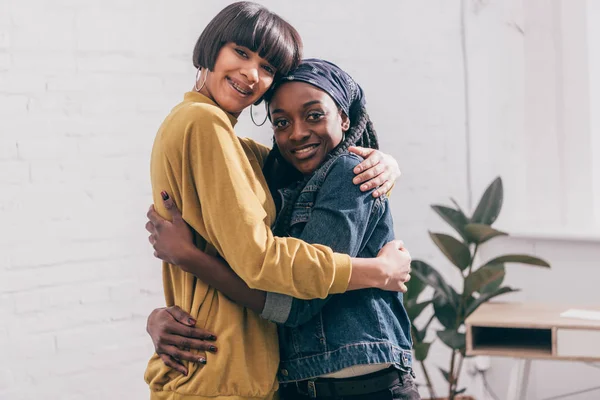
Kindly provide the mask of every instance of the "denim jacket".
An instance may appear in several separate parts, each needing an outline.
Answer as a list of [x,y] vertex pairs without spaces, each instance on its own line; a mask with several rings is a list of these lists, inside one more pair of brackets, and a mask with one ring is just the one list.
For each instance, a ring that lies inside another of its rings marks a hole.
[[[412,362],[410,328],[410,322],[402,301],[402,294],[376,289],[364,289],[329,296],[324,299],[302,300],[278,293],[268,293],[262,316],[279,324],[279,336],[281,361],[278,376],[281,383],[308,379],[343,369],[354,365],[390,363],[401,369],[411,368]],[[362,161],[360,157],[349,153],[340,156],[315,172],[293,206],[291,235],[310,243],[327,245],[335,251],[355,257],[375,257],[383,246],[394,238],[392,214],[386,196],[374,199],[370,192],[362,192],[352,181],[354,167]],[[282,189],[281,193],[283,207],[287,206],[286,202],[292,189]]]

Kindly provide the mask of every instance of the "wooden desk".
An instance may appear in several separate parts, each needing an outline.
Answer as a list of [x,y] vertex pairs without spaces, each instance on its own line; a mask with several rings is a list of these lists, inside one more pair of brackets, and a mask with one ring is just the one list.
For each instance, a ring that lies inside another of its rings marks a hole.
[[600,311],[600,307],[593,308],[587,307],[576,307],[541,304],[511,303],[487,303],[479,307],[466,321],[466,341],[467,355],[483,355],[541,359],[553,359],[583,361],[600,361],[600,321],[560,317],[561,313],[573,308]]
[[525,399],[532,359],[568,360],[572,361],[595,362],[600,361],[600,320],[591,320],[561,317],[560,314],[570,309],[580,309],[600,312],[600,307],[584,307],[542,304],[510,303],[493,302],[481,305],[466,321],[466,354],[470,356],[480,355],[510,357],[525,360],[518,363],[513,371],[509,387],[509,399]]

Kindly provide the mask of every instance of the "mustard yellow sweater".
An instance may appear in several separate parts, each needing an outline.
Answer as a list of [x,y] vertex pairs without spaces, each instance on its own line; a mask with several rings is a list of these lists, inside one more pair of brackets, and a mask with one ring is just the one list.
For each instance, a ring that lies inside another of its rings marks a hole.
[[[331,293],[340,293],[346,290],[351,270],[350,257],[335,253],[327,247],[307,244],[294,238],[273,238],[270,228],[275,218],[275,207],[261,169],[268,149],[248,139],[239,139],[232,130],[237,120],[206,97],[196,92],[189,92],[167,117],[157,133],[151,157],[151,175],[154,203],[159,213],[165,218],[169,215],[162,205],[160,192],[166,189],[181,210],[185,220],[196,232],[196,242],[199,248],[210,254],[220,253],[240,277],[251,287],[267,291],[284,293],[299,298],[322,298]],[[279,359],[276,327],[253,312],[233,303],[222,294],[174,265],[163,263],[163,279],[166,304],[179,306],[197,319],[199,325],[217,335],[218,354],[206,353],[207,365],[188,364],[188,377],[170,369],[154,353],[144,377],[151,388],[151,399],[214,400],[272,399],[277,389],[276,375]]]

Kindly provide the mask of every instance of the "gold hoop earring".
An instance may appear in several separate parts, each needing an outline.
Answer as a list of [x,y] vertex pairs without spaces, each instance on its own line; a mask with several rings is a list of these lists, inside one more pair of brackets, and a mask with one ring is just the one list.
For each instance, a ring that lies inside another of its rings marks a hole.
[[257,124],[254,119],[253,114],[253,108],[254,104],[253,103],[250,107],[250,114],[252,122],[256,125],[254,126],[263,126],[265,123],[268,117],[268,112],[267,115],[265,117],[265,118],[261,124]]
[[203,88],[205,86],[208,74],[208,69],[203,82],[200,88],[199,89],[197,85],[199,78],[200,73],[201,75],[201,68],[199,67],[197,71],[196,76],[194,87],[197,92],[200,92]]

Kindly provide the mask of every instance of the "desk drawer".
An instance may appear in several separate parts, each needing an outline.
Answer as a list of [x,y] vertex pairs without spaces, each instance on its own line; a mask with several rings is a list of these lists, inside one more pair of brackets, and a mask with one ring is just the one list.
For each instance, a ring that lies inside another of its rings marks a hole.
[[600,330],[563,329],[557,329],[556,343],[557,349],[557,356],[562,357],[595,358],[600,358]]

